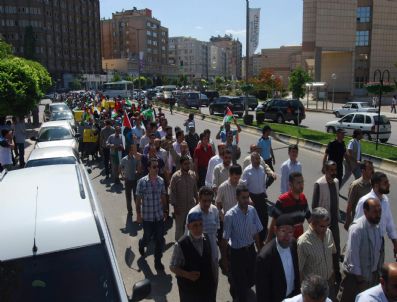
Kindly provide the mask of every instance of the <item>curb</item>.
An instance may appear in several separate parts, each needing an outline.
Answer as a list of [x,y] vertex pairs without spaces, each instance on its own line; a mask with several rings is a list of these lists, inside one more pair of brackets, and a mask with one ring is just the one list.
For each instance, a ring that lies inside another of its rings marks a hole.
[[[297,144],[301,147],[315,152],[324,154],[327,146],[320,143],[305,139],[303,139],[272,131],[273,135],[272,136],[278,141],[285,144]],[[393,161],[386,159],[384,159],[366,154],[362,154],[364,159],[369,160],[373,162],[374,167],[386,172],[397,175],[397,161]],[[262,134],[261,130],[256,127],[247,125],[239,125],[245,131],[252,134]],[[201,120],[206,120],[212,122],[220,123],[220,120],[208,115],[202,113],[200,115],[205,117]],[[173,113],[187,116],[189,114],[175,110]],[[168,112],[168,108],[161,107],[163,111],[165,108]],[[158,108],[160,106],[154,105]]]

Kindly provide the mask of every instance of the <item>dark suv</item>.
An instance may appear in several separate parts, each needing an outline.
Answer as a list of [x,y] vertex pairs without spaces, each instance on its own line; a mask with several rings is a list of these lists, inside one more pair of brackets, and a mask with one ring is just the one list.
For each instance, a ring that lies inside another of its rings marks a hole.
[[287,121],[293,121],[296,125],[300,124],[305,117],[305,109],[301,101],[297,99],[293,99],[289,100],[285,99],[272,99],[260,105],[256,109],[256,115],[259,112],[264,112],[265,116],[263,117],[266,119],[272,120],[278,123],[283,123]]
[[244,113],[244,104],[240,97],[225,96],[221,96],[213,101],[209,106],[209,111],[211,115],[218,114],[224,114],[227,106],[230,104],[230,108],[233,114],[237,115],[240,117],[242,117]]

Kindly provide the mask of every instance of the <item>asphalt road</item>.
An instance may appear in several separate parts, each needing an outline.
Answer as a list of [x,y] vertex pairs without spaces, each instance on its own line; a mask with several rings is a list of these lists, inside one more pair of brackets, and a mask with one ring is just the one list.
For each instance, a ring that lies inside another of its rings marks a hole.
[[[140,256],[138,250],[138,241],[142,236],[142,231],[140,227],[127,218],[124,191],[122,187],[113,185],[103,176],[100,163],[93,163],[92,168],[91,180],[98,197],[101,202],[112,237],[124,282],[128,293],[131,293],[132,285],[136,282],[146,277],[152,281],[152,293],[147,301],[179,301],[177,285],[175,277],[170,271],[168,267],[172,251],[174,232],[174,228],[170,225],[166,235],[166,248],[163,259],[166,269],[164,273],[157,274],[154,268],[152,249],[148,251],[149,255],[143,260]],[[305,186],[304,192],[311,204],[313,184],[320,176],[322,154],[316,153],[301,148],[299,155],[299,159],[302,163]],[[276,158],[276,172],[279,171],[280,164],[288,158],[286,145],[273,141],[273,146]],[[227,278],[221,274],[218,290],[217,301],[231,301]],[[242,150],[242,159],[246,156],[250,144],[257,142],[259,136],[244,132],[240,137],[240,146]],[[394,187],[397,183],[397,176],[389,176],[392,191],[389,195],[393,216],[397,218],[397,191]],[[211,129],[213,139],[220,125],[204,120],[196,120],[198,134],[206,128]],[[187,117],[178,113],[170,116],[166,110],[166,115],[171,126],[181,125]],[[276,201],[279,194],[280,183],[278,179],[269,189],[268,193],[270,201]],[[392,246],[389,240],[386,240],[386,261],[393,261],[392,254]],[[347,233],[340,224],[341,244],[345,244]],[[340,209],[345,210],[346,202],[341,198]],[[346,196],[348,185],[342,189],[341,193]]]
[[[306,119],[304,119],[301,125],[310,129],[318,130],[326,132],[325,131],[325,124],[330,121],[338,120],[339,119],[335,117],[335,115],[328,113],[314,112],[306,111]],[[392,131],[391,136],[388,142],[392,144],[397,145],[397,122],[395,121],[391,121],[391,123]],[[208,107],[203,107],[202,106],[201,111],[206,114],[209,114]],[[255,111],[250,111],[250,115],[251,114],[255,115]]]

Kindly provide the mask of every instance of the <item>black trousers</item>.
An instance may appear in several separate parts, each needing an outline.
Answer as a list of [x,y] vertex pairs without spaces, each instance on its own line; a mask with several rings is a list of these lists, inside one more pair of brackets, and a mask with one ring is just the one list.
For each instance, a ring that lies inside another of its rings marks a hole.
[[198,172],[199,176],[198,183],[198,189],[199,189],[204,186],[205,186],[205,180],[207,172],[207,167],[200,167]]
[[251,245],[243,248],[237,249],[230,248],[230,262],[231,270],[230,268],[229,278],[230,290],[232,297],[240,302],[246,302],[248,298],[248,292],[251,287],[255,284],[255,267],[256,253],[255,248],[253,243]]
[[253,202],[259,218],[262,224],[263,228],[263,230],[259,233],[261,241],[265,240],[267,236],[268,215],[267,202],[267,197],[266,193],[257,194],[249,193],[250,197]]
[[134,201],[135,203],[136,193],[137,181],[136,179],[132,180],[127,180],[126,178],[125,183],[125,191],[127,208],[128,212],[132,212],[132,194],[131,194],[132,192],[134,197]]
[[102,151],[103,151],[104,163],[105,172],[106,176],[109,176],[110,172],[109,164],[110,162],[110,149],[108,148],[103,148]]

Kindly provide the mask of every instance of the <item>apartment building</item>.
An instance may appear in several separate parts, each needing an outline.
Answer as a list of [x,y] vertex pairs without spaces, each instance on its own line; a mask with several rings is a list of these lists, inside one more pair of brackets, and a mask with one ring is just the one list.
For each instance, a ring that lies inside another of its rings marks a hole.
[[115,65],[115,62],[123,62],[127,66],[126,73],[136,76],[139,74],[151,76],[158,76],[165,75],[168,71],[168,29],[162,26],[160,21],[154,18],[151,10],[146,8],[141,10],[135,9],[113,13],[111,19],[101,20],[101,33],[102,43],[101,41],[103,59],[102,66],[108,66]]
[[395,50],[397,46],[397,22],[395,17],[397,13],[397,1],[392,0],[303,0],[303,31],[302,52],[303,62],[305,66],[313,75],[316,81],[326,82],[335,87],[335,92],[341,97],[347,97],[353,95],[362,95],[367,94],[363,84],[373,80],[374,71],[378,69],[382,70],[389,69],[391,74],[391,79],[397,77],[397,69],[394,65],[397,61],[397,54]]
[[15,55],[37,60],[46,67],[59,87],[66,85],[75,75],[101,73],[100,23],[99,0],[58,0],[54,1],[46,0],[1,0],[0,5],[0,34],[6,42],[12,44]]

